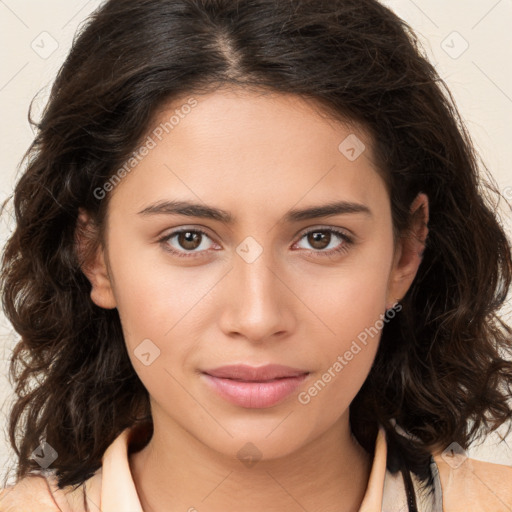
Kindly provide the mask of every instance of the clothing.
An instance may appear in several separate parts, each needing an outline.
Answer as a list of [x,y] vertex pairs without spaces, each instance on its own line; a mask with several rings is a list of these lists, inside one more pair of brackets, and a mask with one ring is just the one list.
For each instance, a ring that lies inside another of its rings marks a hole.
[[[74,490],[70,487],[59,490],[54,476],[50,473],[27,476],[15,485],[0,491],[0,512],[143,512],[130,471],[128,451],[134,432],[133,427],[123,431],[105,451],[100,469],[81,486]],[[510,512],[512,508],[512,467],[467,459],[458,467],[445,461],[441,455],[432,457],[431,469],[434,479],[434,492],[432,496],[419,495],[420,489],[418,480],[412,475],[412,481],[416,492],[418,512]],[[384,430],[380,428],[376,439],[375,452],[367,489],[359,512],[408,512],[404,481],[400,473],[393,475],[386,468],[387,445]]]

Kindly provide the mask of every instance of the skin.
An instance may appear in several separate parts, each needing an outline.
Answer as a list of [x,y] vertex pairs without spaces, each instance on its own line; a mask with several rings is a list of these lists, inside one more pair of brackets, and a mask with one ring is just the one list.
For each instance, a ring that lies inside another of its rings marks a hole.
[[[416,276],[427,231],[428,198],[420,193],[410,208],[421,213],[410,234],[393,244],[390,200],[383,180],[374,167],[370,139],[363,130],[323,117],[312,102],[290,95],[223,89],[197,97],[198,104],[110,193],[105,242],[83,268],[92,285],[91,298],[98,306],[118,309],[132,365],[150,394],[155,433],[146,448],[130,457],[130,468],[145,511],[181,510],[258,512],[262,510],[357,511],[363,498],[371,467],[371,458],[350,434],[348,408],[370,371],[380,336],[376,336],[306,405],[299,403],[297,393],[306,391],[344,354],[362,331],[374,325],[385,311],[404,296]],[[236,362],[258,366],[270,363],[285,364],[312,372],[298,390],[275,407],[252,409],[230,404],[207,387],[198,371]],[[230,226],[214,219],[165,214],[138,214],[150,205],[167,200],[187,200],[228,210],[237,220]],[[289,211],[341,200],[367,205],[372,214],[348,213],[287,223],[282,220]],[[164,242],[159,239],[182,227],[206,231],[192,257],[175,257],[165,247],[191,254],[178,235]],[[355,134],[367,148],[352,162],[337,147],[349,134]],[[150,339],[161,353],[148,367],[133,352],[143,339]],[[262,249],[260,256],[249,264],[236,250],[247,237],[252,237]],[[247,442],[257,447],[262,459],[249,468],[236,455]],[[164,122],[188,97],[161,108],[154,125]],[[322,227],[339,229],[353,237],[351,245]],[[324,245],[303,234],[311,230],[324,232]],[[345,245],[346,251],[326,256],[320,252]],[[80,220],[90,227],[89,215],[82,210]]]

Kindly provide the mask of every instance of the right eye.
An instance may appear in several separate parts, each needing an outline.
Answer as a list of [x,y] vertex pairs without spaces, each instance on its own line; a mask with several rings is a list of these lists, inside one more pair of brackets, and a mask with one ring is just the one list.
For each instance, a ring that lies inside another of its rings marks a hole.
[[[205,237],[211,240],[207,233],[204,231],[196,228],[194,229],[187,228],[176,230],[159,239],[160,242],[165,250],[179,257],[196,257],[197,253],[201,253],[207,250],[204,246],[204,239]],[[204,250],[195,250],[202,247]]]

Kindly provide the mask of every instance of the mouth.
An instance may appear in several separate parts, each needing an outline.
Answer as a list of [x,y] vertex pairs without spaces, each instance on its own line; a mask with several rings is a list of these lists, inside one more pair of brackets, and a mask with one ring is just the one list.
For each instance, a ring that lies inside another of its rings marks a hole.
[[284,378],[297,377],[309,373],[307,370],[300,369],[282,365],[274,364],[268,364],[263,366],[255,367],[248,365],[238,364],[236,365],[227,365],[204,371],[207,374],[213,377],[244,381],[257,381],[261,382]]
[[221,397],[232,404],[247,408],[265,408],[274,406],[281,402],[300,386],[311,372],[280,365],[268,365],[260,367],[253,367],[245,365],[230,365],[202,372],[202,376],[206,384]]

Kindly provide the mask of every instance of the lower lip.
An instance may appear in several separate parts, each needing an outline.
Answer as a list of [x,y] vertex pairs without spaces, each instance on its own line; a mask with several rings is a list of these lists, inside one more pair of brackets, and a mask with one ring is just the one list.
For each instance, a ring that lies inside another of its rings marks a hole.
[[264,408],[274,406],[295,391],[298,386],[306,379],[307,374],[294,377],[289,377],[268,381],[250,382],[214,377],[207,374],[203,374],[208,384],[222,397],[229,402],[242,407],[249,408]]

